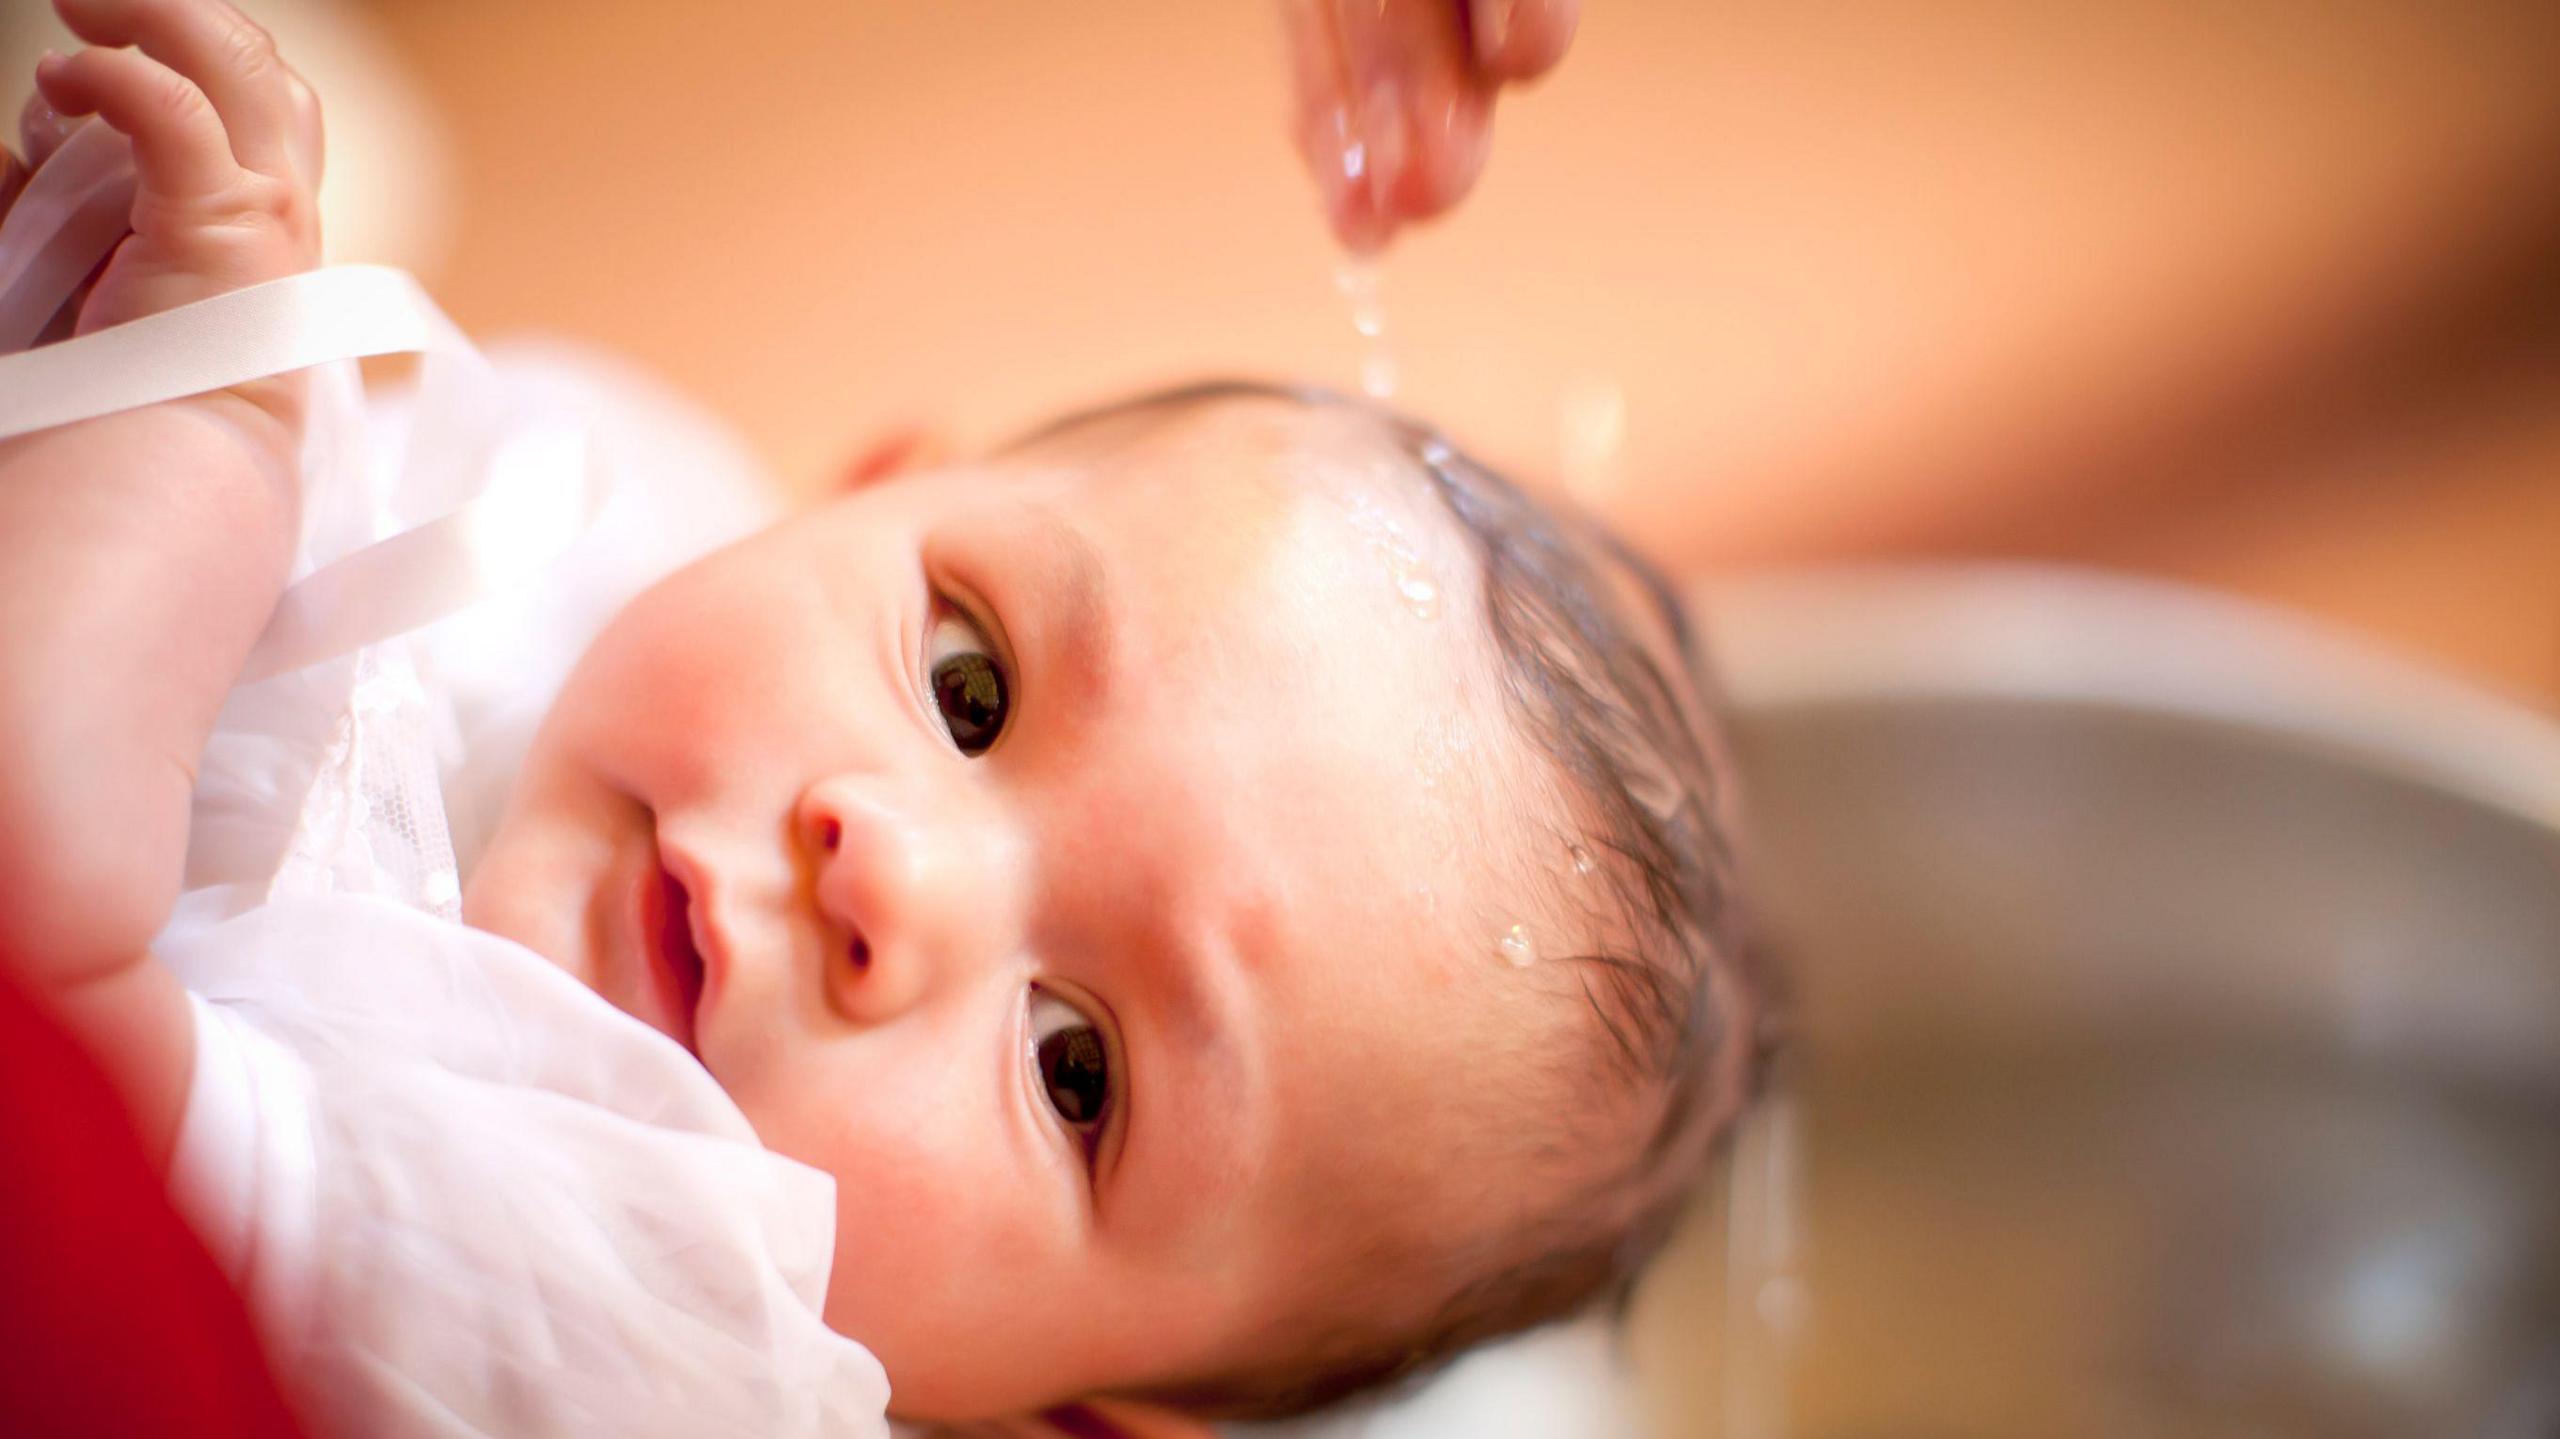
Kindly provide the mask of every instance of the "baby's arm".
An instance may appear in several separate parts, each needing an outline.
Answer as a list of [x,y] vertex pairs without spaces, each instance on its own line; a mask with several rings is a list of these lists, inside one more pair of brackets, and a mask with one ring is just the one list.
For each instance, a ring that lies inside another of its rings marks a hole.
[[[279,594],[294,543],[302,385],[288,377],[132,411],[0,443],[0,971],[42,999],[94,1049],[124,1090],[148,1150],[165,1155],[183,1109],[192,1046],[185,996],[146,952],[180,888],[194,770],[223,700]],[[93,47],[38,68],[43,96],[65,115],[93,114],[133,140],[139,181],[132,230],[82,304],[78,334],[310,268],[317,261],[318,116],[307,89],[282,65],[264,33],[219,0],[54,0],[69,27]]]

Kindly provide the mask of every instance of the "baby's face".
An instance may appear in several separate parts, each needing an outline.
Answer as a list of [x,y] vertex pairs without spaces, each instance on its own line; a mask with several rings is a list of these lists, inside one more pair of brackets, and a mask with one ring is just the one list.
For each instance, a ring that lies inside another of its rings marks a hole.
[[1469,559],[1430,499],[1343,416],[1244,400],[1172,420],[1134,420],[983,465],[883,481],[712,556],[645,594],[599,639],[547,722],[466,900],[472,922],[523,941],[695,1050],[771,1146],[837,1176],[839,1232],[827,1317],[882,1358],[901,1414],[942,1419],[1018,1412],[1063,1399],[1221,1371],[1277,1343],[1391,1245],[1500,1222],[1512,1198],[1485,1173],[1503,1149],[1505,1060],[1556,1031],[1554,977],[1504,962],[1508,913],[1480,879],[1522,760],[1499,719]]

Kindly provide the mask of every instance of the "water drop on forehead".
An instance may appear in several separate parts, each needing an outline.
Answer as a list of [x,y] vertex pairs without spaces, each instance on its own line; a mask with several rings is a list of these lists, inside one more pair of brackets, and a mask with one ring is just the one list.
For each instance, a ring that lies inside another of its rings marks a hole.
[[1526,968],[1537,960],[1536,948],[1525,925],[1515,923],[1501,936],[1497,947],[1503,958],[1515,968]]
[[1419,618],[1428,620],[1436,616],[1439,597],[1438,587],[1430,579],[1408,574],[1398,577],[1397,589],[1410,611]]
[[1595,861],[1591,851],[1581,844],[1577,843],[1569,846],[1568,856],[1573,873],[1579,876],[1588,876],[1595,867]]

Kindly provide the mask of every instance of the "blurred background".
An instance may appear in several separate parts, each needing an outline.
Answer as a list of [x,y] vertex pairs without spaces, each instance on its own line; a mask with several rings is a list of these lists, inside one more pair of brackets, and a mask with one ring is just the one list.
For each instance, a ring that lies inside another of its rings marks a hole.
[[[1380,271],[1399,402],[1529,481],[1571,490],[1698,586],[1733,690],[1775,927],[1801,977],[1805,1046],[1640,1315],[1640,1393],[1617,1409],[1545,1410],[1477,1374],[1490,1407],[1407,1410],[1376,1433],[1903,1434],[2560,1434],[2560,18],[2550,0],[1820,3],[1766,0],[1589,0],[1572,54],[1547,81],[1504,100],[1482,186],[1452,218],[1400,238]],[[637,359],[733,425],[788,490],[813,495],[882,438],[920,426],[965,451],[1075,402],[1213,371],[1355,383],[1365,351],[1334,279],[1339,262],[1289,140],[1280,22],[1267,0],[730,0],[245,0],[321,89],[330,114],[333,253],[408,265],[474,334],[566,334]],[[0,30],[20,74],[45,22],[27,3]],[[1553,1374],[1614,1374],[1608,1352],[1571,1346]]]
[[[1775,3],[1771,0],[1590,0],[1568,65],[1502,106],[1482,187],[1451,220],[1404,236],[1383,267],[1386,314],[1405,404],[1526,477],[1572,480],[1670,563],[1703,568],[1886,553],[2034,556],[2175,576],[2317,612],[2549,710],[2560,697],[2560,11],[2544,0],[2242,0],[2238,3]],[[1035,5],[993,0],[262,0],[330,104],[335,253],[407,263],[474,333],[565,332],[635,356],[735,424],[788,485],[809,491],[890,426],[932,425],[965,449],[1095,395],[1214,370],[1355,381],[1359,347],[1331,281],[1336,259],[1290,145],[1278,13],[1264,0]],[[33,3],[7,7],[21,33],[48,22]]]

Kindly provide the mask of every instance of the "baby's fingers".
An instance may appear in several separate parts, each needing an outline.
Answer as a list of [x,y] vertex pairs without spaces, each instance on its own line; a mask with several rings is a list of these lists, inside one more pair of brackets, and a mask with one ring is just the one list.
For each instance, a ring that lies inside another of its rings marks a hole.
[[201,89],[166,66],[133,50],[91,48],[68,57],[48,55],[36,67],[39,91],[56,110],[66,115],[93,114],[132,140],[138,177],[145,190],[180,203],[228,196],[242,179],[221,119]]
[[211,103],[227,132],[230,147],[240,166],[281,178],[299,173],[310,179],[316,162],[317,118],[306,88],[279,57],[269,33],[222,0],[55,0],[55,7],[74,33],[95,47],[135,47],[193,83]]

